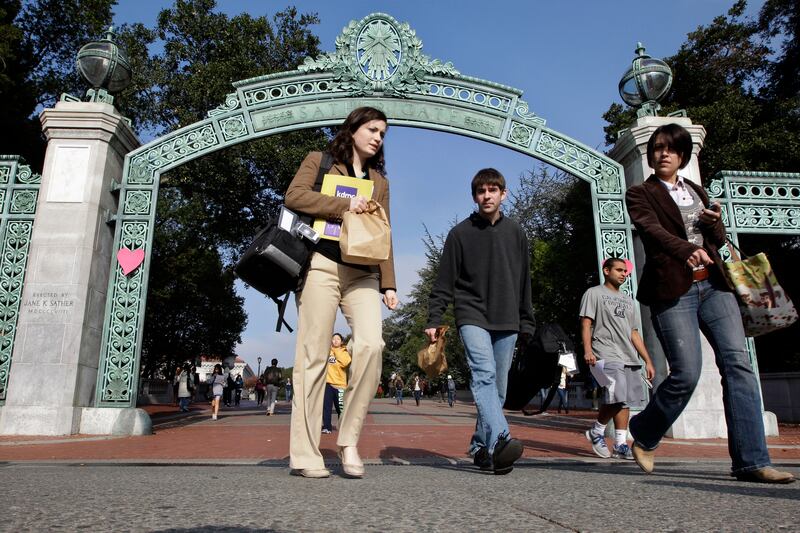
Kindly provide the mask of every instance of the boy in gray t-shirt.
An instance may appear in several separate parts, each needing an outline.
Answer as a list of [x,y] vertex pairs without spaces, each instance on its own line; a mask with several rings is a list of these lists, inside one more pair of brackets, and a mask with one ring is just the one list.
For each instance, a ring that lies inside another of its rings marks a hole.
[[626,441],[630,406],[643,400],[640,356],[644,360],[647,379],[653,379],[655,370],[636,326],[633,299],[618,290],[628,274],[626,264],[622,259],[610,258],[603,263],[604,284],[588,289],[583,295],[580,308],[581,335],[586,363],[593,367],[599,359],[603,361],[603,373],[609,381],[595,425],[584,433],[596,454],[604,458],[612,456],[607,447],[604,434],[607,423],[613,418],[615,426],[615,443],[613,447],[613,457],[633,460],[633,455]]

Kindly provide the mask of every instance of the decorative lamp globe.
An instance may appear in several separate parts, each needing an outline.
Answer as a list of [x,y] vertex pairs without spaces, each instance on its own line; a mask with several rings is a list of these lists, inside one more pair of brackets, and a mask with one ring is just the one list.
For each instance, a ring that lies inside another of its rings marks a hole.
[[116,93],[126,88],[131,83],[131,68],[126,53],[113,41],[115,34],[112,26],[108,29],[104,38],[100,40],[91,42],[83,46],[79,51],[76,59],[77,69],[82,76],[92,87],[87,93],[91,100],[108,101],[102,97],[110,93]]
[[645,49],[641,43],[637,43],[636,56],[633,60],[631,66],[624,74],[619,83],[619,92],[623,101],[631,107],[638,107],[637,116],[656,116],[660,106],[658,102],[668,93],[672,82],[672,71],[666,63],[660,60],[652,58],[645,53]]

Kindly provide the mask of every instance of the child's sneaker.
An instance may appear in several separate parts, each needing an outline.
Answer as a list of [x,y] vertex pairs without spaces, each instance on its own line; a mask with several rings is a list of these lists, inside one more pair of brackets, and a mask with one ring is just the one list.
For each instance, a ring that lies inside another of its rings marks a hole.
[[593,451],[597,455],[602,458],[610,458],[611,454],[607,446],[604,436],[595,434],[592,429],[588,429],[585,433],[587,440],[591,443]]
[[620,445],[614,445],[613,450],[612,457],[618,459],[634,460],[634,457],[631,448],[626,444],[628,443],[624,443]]

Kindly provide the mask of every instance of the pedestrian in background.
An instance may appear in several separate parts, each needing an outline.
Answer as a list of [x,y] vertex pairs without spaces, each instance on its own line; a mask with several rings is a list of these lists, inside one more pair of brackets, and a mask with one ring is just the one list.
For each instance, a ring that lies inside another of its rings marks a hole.
[[450,407],[453,407],[456,400],[456,384],[454,380],[451,375],[447,375],[447,387],[448,403]]
[[330,351],[327,363],[326,384],[324,399],[322,433],[331,433],[333,429],[332,424],[332,412],[335,407],[339,420],[344,407],[344,395],[347,384],[347,375],[346,371],[351,362],[351,356],[343,345],[343,338],[341,334],[335,332],[332,338]]
[[261,406],[264,401],[266,388],[262,377],[259,377],[256,382],[255,387],[257,403],[257,406]]
[[[655,372],[652,362],[637,327],[633,298],[619,290],[628,275],[625,261],[617,258],[609,258],[601,265],[605,283],[586,290],[580,305],[580,326],[585,362],[592,368],[601,360],[603,365],[602,375],[607,378],[608,383],[601,407],[593,426],[584,433],[597,456],[605,458],[634,459],[627,441],[630,408],[642,408],[645,398],[641,368],[644,361],[646,379],[653,379]],[[605,438],[606,425],[613,419],[615,430],[613,451],[609,451]],[[567,369],[562,366],[562,377]]]
[[412,381],[411,385],[416,405],[419,406],[422,393],[422,390],[420,378],[417,373],[414,373],[412,377]]
[[220,400],[223,394],[225,379],[223,375],[222,364],[215,364],[208,385],[212,392],[212,420],[218,420],[218,415]]
[[290,377],[287,377],[285,381],[285,397],[287,402],[291,404],[292,399],[293,395],[293,388],[292,381]]
[[266,369],[263,375],[266,386],[267,417],[273,415],[277,399],[278,391],[282,382],[282,373],[281,369],[277,367],[278,361],[275,357],[271,361],[271,366]]
[[180,412],[188,412],[189,401],[190,401],[193,385],[191,378],[191,367],[187,362],[183,366],[178,368],[174,383],[177,387],[177,394]]
[[237,374],[237,375],[234,381],[234,388],[235,392],[234,399],[234,403],[236,407],[240,406],[241,399],[244,382],[243,381],[241,374]]
[[396,405],[400,405],[403,404],[403,394],[404,382],[401,376],[398,373],[395,377],[394,385],[395,393]]

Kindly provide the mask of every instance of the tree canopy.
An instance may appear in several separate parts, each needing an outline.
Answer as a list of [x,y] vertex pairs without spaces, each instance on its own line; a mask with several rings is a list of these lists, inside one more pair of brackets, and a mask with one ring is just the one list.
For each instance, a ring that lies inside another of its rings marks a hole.
[[[163,371],[182,360],[203,355],[231,355],[246,323],[242,299],[236,295],[231,266],[265,219],[275,212],[300,161],[308,151],[321,148],[328,141],[325,130],[308,130],[234,146],[162,174],[156,215],[141,367],[149,374]],[[205,118],[207,112],[223,103],[234,81],[296,68],[305,57],[319,54],[317,38],[309,28],[320,21],[315,14],[301,14],[292,6],[269,16],[219,14],[215,0],[175,0],[171,7],[160,12],[153,28],[137,23],[119,27],[117,41],[127,52],[133,71],[132,85],[115,97],[115,105],[146,141]],[[53,106],[63,91],[80,97],[86,89],[75,70],[75,55],[81,46],[102,36],[113,19],[114,0],[0,0],[0,91],[5,103],[0,113],[4,126],[0,139],[4,152],[22,154],[37,172],[41,168],[45,145],[36,111]]]

